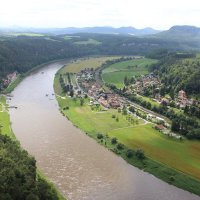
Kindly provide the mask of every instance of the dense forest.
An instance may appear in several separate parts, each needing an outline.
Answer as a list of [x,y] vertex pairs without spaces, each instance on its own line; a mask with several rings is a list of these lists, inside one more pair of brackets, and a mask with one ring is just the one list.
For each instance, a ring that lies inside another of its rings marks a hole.
[[[95,34],[91,34],[81,33],[83,34],[68,35],[52,36],[48,35],[38,36],[10,36],[0,35],[0,78],[4,77],[9,73],[16,71],[19,73],[24,73],[31,69],[35,66],[51,60],[69,58],[73,58],[90,55],[138,55],[144,55],[156,49],[161,48],[169,49],[172,51],[183,49],[183,46],[179,43],[175,41],[165,40],[158,38],[142,38],[125,35],[117,35]],[[94,41],[93,43],[88,42],[89,40]]]
[[171,91],[175,92],[176,94],[179,90],[183,90],[187,92],[187,94],[192,95],[198,95],[200,92],[200,55],[198,54],[189,53],[185,54],[175,53],[167,53],[161,52],[156,56],[151,54],[148,56],[153,57],[160,57],[160,62],[157,63],[150,66],[150,70],[158,74],[161,79],[162,82],[165,86],[165,90],[167,90],[163,92],[169,93]]
[[0,135],[0,192],[0,199],[3,200],[40,200],[38,199],[45,200],[55,200],[59,199],[57,193],[53,187],[42,178],[37,175],[36,170],[36,162],[34,158],[29,156],[28,153],[19,146],[18,142],[11,140],[8,136]]

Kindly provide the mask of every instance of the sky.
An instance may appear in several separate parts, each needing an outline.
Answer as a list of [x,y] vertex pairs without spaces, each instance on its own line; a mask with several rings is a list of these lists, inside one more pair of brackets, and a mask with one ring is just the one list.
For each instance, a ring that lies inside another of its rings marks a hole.
[[59,28],[66,27],[81,27],[104,26],[120,27],[125,26],[132,26],[138,28],[151,27],[160,30],[165,30],[174,25],[192,25],[200,27],[200,0],[0,0],[0,27],[8,27],[13,26],[42,28],[59,27]]

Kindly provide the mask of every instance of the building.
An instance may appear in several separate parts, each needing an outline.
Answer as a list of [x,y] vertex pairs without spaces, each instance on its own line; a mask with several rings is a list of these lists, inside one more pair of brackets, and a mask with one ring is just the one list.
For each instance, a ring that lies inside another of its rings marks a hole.
[[178,92],[178,98],[181,99],[187,99],[187,96],[185,91],[181,90]]

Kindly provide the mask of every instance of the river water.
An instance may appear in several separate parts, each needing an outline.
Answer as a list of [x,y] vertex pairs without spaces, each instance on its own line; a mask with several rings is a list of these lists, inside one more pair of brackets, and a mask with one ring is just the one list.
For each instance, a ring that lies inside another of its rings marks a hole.
[[12,93],[13,97],[9,102],[9,106],[17,106],[19,109],[10,109],[11,120],[14,133],[21,144],[31,155],[35,156],[39,168],[60,190],[64,196],[70,200],[200,200],[200,197],[167,184],[151,175],[140,170],[128,164],[122,159],[97,143],[79,130],[59,112],[57,103],[53,94],[53,82],[54,76],[57,70],[62,67],[64,63],[59,62],[48,65],[26,77]]

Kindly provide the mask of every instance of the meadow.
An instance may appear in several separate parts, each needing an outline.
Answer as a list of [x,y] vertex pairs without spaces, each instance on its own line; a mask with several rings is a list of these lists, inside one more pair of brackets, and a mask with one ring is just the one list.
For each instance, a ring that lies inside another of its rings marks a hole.
[[119,56],[105,56],[107,57],[102,57],[86,58],[78,59],[66,65],[66,67],[62,68],[62,71],[61,69],[60,73],[64,73],[68,72],[71,73],[75,73],[79,72],[84,69],[87,68],[93,68],[95,69],[99,67],[108,60],[111,60],[119,58]]
[[200,179],[200,147],[198,141],[192,141],[186,140],[180,141],[174,138],[170,138],[167,136],[154,129],[152,124],[148,124],[141,126],[139,125],[134,127],[128,128],[121,130],[114,130],[109,132],[108,135],[111,137],[117,137],[119,140],[121,142],[127,146],[132,149],[142,148],[148,157],[163,163],[171,167],[183,172],[196,178]]
[[102,43],[96,40],[89,38],[88,40],[84,41],[73,42],[75,43],[73,44],[82,45],[98,45],[102,44]]
[[0,133],[4,135],[7,135],[14,139],[15,137],[11,128],[10,119],[6,102],[6,98],[3,96],[1,96],[0,99]]
[[127,61],[119,62],[111,65],[104,69],[102,73],[102,78],[105,83],[113,84],[117,86],[116,87],[120,88],[124,87],[124,79],[126,75],[129,78],[136,76],[144,75],[149,73],[148,69],[148,65],[158,62],[156,60],[144,58],[139,58],[141,59],[135,59]]

